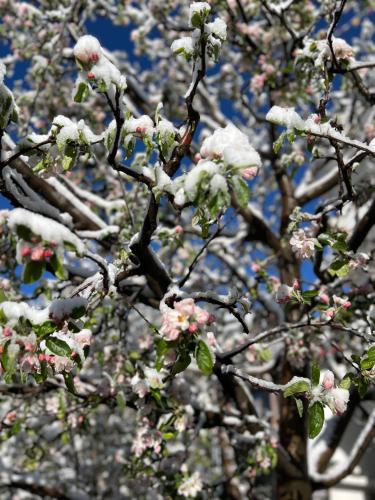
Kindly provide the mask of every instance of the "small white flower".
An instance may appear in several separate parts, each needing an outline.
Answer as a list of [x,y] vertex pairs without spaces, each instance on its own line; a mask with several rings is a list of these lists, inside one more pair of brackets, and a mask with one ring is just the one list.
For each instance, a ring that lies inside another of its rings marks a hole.
[[178,491],[179,494],[185,497],[191,497],[195,498],[202,489],[203,485],[200,473],[195,471],[191,476],[184,480],[184,482],[179,486]]

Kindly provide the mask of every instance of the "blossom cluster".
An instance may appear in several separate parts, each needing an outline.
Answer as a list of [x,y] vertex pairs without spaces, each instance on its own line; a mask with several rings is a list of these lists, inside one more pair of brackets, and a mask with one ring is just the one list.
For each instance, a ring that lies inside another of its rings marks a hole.
[[183,37],[174,41],[171,46],[172,52],[176,55],[183,55],[187,60],[196,59],[201,56],[200,49],[202,30],[204,35],[206,51],[207,55],[217,62],[222,42],[226,41],[227,33],[227,27],[225,22],[219,18],[215,18],[213,22],[207,22],[212,7],[207,2],[194,2],[190,5],[189,24],[195,29],[190,37]]
[[27,242],[20,241],[18,248],[18,254],[23,262],[34,261],[47,261],[51,258],[55,251],[57,244],[53,241],[43,244],[41,243],[39,238],[33,237],[33,241],[34,245],[32,245]]
[[330,408],[333,413],[341,414],[346,411],[349,398],[349,391],[346,389],[338,387],[335,387],[334,380],[334,374],[330,371],[326,371],[321,377],[321,383],[317,386],[312,389],[312,398],[311,405],[316,401],[320,401],[326,404]]
[[106,56],[98,40],[94,37],[90,35],[83,35],[77,42],[73,50],[73,53],[82,71],[76,85],[79,89],[79,83],[86,83],[95,84],[98,91],[103,92],[110,90],[114,85],[116,89],[124,90],[126,87],[126,78],[122,75],[118,69]]
[[137,458],[141,457],[144,452],[150,450],[159,455],[161,451],[162,439],[162,435],[160,431],[152,427],[150,422],[146,417],[142,421],[142,425],[138,429],[132,445],[132,451]]
[[292,237],[290,240],[290,244],[297,257],[300,259],[310,259],[314,254],[316,239],[312,237],[307,236],[305,231],[302,229],[293,232]]
[[176,340],[182,333],[187,332],[191,334],[199,332],[199,329],[209,324],[213,321],[212,314],[196,305],[193,299],[188,298],[174,303],[173,308],[166,308],[163,313],[162,320],[162,325],[160,329],[160,334],[165,338],[169,340]]
[[1,353],[6,353],[6,357],[2,360],[2,373],[7,373],[11,375],[19,370],[24,373],[35,375],[41,375],[43,370],[45,374],[51,375],[64,372],[67,373],[73,369],[79,359],[81,364],[85,359],[84,348],[90,345],[91,341],[91,331],[86,329],[74,334],[67,331],[56,332],[50,338],[60,340],[69,347],[69,355],[63,355],[61,350],[61,352],[54,349],[56,343],[43,340],[41,342],[33,330],[27,335],[19,334],[16,329],[9,326],[0,327],[0,349]]

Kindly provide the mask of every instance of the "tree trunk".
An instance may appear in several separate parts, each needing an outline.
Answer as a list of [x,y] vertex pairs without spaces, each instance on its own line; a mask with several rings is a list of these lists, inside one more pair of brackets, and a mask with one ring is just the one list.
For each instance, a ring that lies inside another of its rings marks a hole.
[[[308,500],[312,498],[312,490],[308,475],[308,467],[307,444],[308,439],[307,414],[307,400],[304,404],[304,408],[303,417],[301,418],[298,411],[293,397],[285,398],[280,395],[280,406],[279,439],[280,444],[288,454],[288,458],[293,466],[287,470],[279,464],[277,470],[277,498],[281,500]],[[290,249],[284,248],[284,255],[280,258],[281,282],[291,286],[294,278],[299,279],[299,265]],[[307,364],[301,371],[290,365],[285,356],[282,367],[280,379],[281,384],[285,384],[291,380],[293,376],[309,376]],[[298,308],[289,310],[286,314],[286,321],[297,321],[300,313]]]

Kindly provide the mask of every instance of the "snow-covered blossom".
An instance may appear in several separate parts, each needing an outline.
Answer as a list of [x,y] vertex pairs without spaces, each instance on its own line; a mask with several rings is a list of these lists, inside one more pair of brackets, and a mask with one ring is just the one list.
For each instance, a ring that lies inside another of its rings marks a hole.
[[125,121],[124,127],[127,133],[136,134],[140,136],[147,136],[152,137],[154,130],[154,124],[151,118],[147,115],[143,115],[138,118],[131,118]]
[[178,489],[178,493],[186,498],[190,497],[195,498],[200,491],[202,490],[203,486],[202,480],[201,476],[199,472],[194,472],[191,476],[185,479],[181,484]]
[[51,318],[55,321],[60,322],[65,319],[70,317],[72,313],[76,310],[81,309],[86,309],[87,305],[87,301],[85,298],[77,296],[77,297],[62,299],[57,299],[51,302],[49,309],[49,314]]
[[208,23],[206,25],[206,30],[211,33],[215,35],[218,38],[223,41],[225,41],[227,36],[227,27],[226,22],[219,18],[215,18],[214,22]]
[[315,239],[307,236],[303,228],[293,232],[290,241],[291,247],[292,245],[292,250],[296,253],[297,257],[301,259],[308,259],[312,257],[314,253],[315,245]]
[[83,63],[87,63],[91,62],[94,63],[98,62],[101,56],[102,52],[101,46],[99,41],[94,37],[90,35],[85,35],[79,38],[73,50],[74,55],[77,59]]
[[327,390],[332,389],[334,386],[334,376],[333,372],[329,371],[326,371],[323,376],[322,386]]
[[189,58],[193,55],[195,49],[195,45],[193,39],[190,37],[181,37],[181,38],[174,40],[171,46],[171,50],[175,55],[182,54],[186,57]]
[[[97,90],[102,92],[108,90],[111,84],[122,90],[126,89],[126,78],[122,76],[118,68],[104,55],[99,41],[94,37],[90,35],[84,35],[78,40],[73,50],[73,52],[76,58],[83,66],[83,70],[76,83],[76,87],[87,79],[89,81],[93,80],[97,84]],[[88,73],[83,73],[89,69]]]
[[206,19],[211,10],[211,6],[206,2],[194,2],[190,4],[189,15],[189,22],[191,26],[197,27]]
[[296,111],[292,108],[285,108],[278,106],[273,106],[268,112],[266,116],[266,120],[272,123],[279,125],[284,125],[289,130],[293,129],[302,130],[305,128],[305,123]]
[[203,141],[200,151],[201,157],[213,160],[223,160],[226,165],[231,166],[242,171],[254,167],[260,168],[261,164],[261,160],[259,155],[256,150],[252,147],[246,135],[242,132],[233,124],[229,124],[224,128],[218,129],[210,136]]
[[280,304],[283,304],[287,302],[291,299],[293,291],[293,288],[285,284],[281,284],[278,288],[276,292],[276,302]]
[[368,254],[361,252],[357,253],[356,253],[350,261],[349,264],[350,268],[355,269],[365,269],[370,258]]
[[[306,39],[304,43],[304,47],[296,52],[297,59],[310,59],[317,68],[322,68],[325,62],[332,59],[331,49],[327,40],[320,40]],[[353,48],[343,39],[332,36],[332,45],[333,51],[337,60],[352,61],[354,58],[355,53]]]
[[169,308],[163,309],[162,324],[160,331],[161,335],[170,340],[176,340],[182,332],[189,331],[191,334],[198,330],[199,326],[203,326],[209,323],[212,319],[210,314],[205,310],[196,305],[193,299],[188,298],[174,303],[174,309]]
[[348,389],[338,388],[334,388],[329,391],[327,402],[332,410],[339,414],[343,414],[346,410],[350,395]]
[[341,414],[345,412],[347,408],[347,404],[349,400],[350,395],[348,390],[339,387],[335,387],[334,382],[334,376],[333,372],[328,370],[321,374],[320,379],[320,384],[312,389],[312,395],[313,397],[311,403],[315,401],[320,401],[329,406],[332,412],[335,413]]

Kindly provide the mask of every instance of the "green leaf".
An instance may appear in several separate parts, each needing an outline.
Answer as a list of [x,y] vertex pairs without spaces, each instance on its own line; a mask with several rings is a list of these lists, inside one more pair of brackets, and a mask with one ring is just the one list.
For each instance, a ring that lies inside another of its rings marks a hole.
[[0,303],[6,301],[7,299],[6,295],[3,289],[0,289]]
[[333,262],[328,270],[329,274],[333,275],[331,276],[345,277],[348,273],[350,269],[349,264],[347,260],[337,260]]
[[63,375],[65,383],[66,386],[69,392],[73,394],[76,394],[76,392],[74,384],[73,376],[71,372],[64,372]]
[[370,347],[366,355],[362,359],[360,362],[360,366],[361,370],[368,370],[372,369],[375,364],[375,346],[371,346],[373,347]]
[[39,338],[48,335],[52,333],[57,329],[57,325],[53,322],[49,320],[40,325],[34,325],[33,328],[34,331]]
[[339,387],[345,389],[349,390],[352,383],[353,375],[354,374],[349,373],[344,376],[339,385]]
[[182,372],[189,366],[191,362],[191,358],[188,352],[187,353],[186,351],[179,354],[176,361],[173,366],[171,371],[172,375],[175,375]]
[[1,308],[0,311],[0,325],[4,325],[6,324],[8,320],[3,310]]
[[49,262],[56,276],[57,277],[62,280],[66,279],[66,273],[62,262],[56,254],[53,254],[49,260]]
[[213,367],[214,362],[213,361],[212,355],[207,344],[203,340],[199,340],[196,347],[195,352],[195,357],[199,370],[205,375],[209,375],[212,373]]
[[310,406],[308,410],[309,420],[309,439],[313,439],[320,433],[324,423],[324,410],[323,406],[321,402],[317,401]]
[[375,358],[367,357],[366,357],[361,360],[360,365],[361,370],[371,370],[375,364]]
[[8,354],[8,347],[10,343],[10,340],[9,340],[5,343],[1,357],[1,363],[4,370],[4,371],[8,371],[8,370],[10,367],[10,358]]
[[356,382],[357,388],[360,396],[363,398],[367,393],[369,383],[368,380],[363,377],[359,377]]
[[45,271],[45,263],[43,262],[33,261],[29,261],[25,266],[23,272],[22,279],[25,284],[29,284],[39,280]]
[[315,386],[319,385],[320,377],[320,370],[319,366],[316,361],[313,361],[312,365],[311,366],[311,377],[313,386]]
[[46,340],[46,347],[54,354],[59,356],[70,357],[70,356],[72,352],[68,344],[64,341],[60,339],[53,337],[51,337]]
[[33,234],[30,229],[26,226],[22,225],[17,225],[16,230],[17,235],[24,240],[29,241],[31,241]]
[[234,176],[231,180],[231,184],[233,188],[233,190],[235,194],[240,207],[246,207],[249,201],[249,199],[250,195],[248,186],[246,182],[241,178],[237,176]]
[[297,381],[293,383],[293,378],[284,391],[283,394],[285,398],[295,394],[298,393],[304,393],[310,391],[311,387],[310,382],[306,380],[297,380]]
[[78,306],[80,307],[73,308],[73,309],[70,314],[70,317],[74,319],[78,319],[82,317],[85,314],[86,310],[85,306]]
[[68,241],[64,241],[64,246],[68,251],[77,252],[77,250],[74,244]]
[[347,243],[345,241],[341,240],[337,240],[332,246],[335,250],[337,250],[341,252],[346,252],[348,249]]
[[124,411],[124,410],[126,407],[126,399],[123,391],[118,391],[116,395],[116,399],[117,405],[120,411]]
[[68,142],[65,146],[62,160],[62,164],[64,171],[68,170],[73,166],[75,161],[77,157],[77,151],[76,146]]
[[80,83],[78,86],[76,94],[74,96],[74,101],[79,103],[84,102],[87,98],[89,94],[89,89],[88,85],[84,82],[80,82]]
[[261,361],[266,362],[271,360],[272,358],[272,353],[270,349],[268,348],[264,348],[266,349],[262,349],[259,353],[259,357]]
[[155,338],[155,341],[154,341],[156,349],[156,361],[155,366],[158,371],[160,371],[164,364],[164,357],[170,348],[170,347],[169,343],[165,340],[161,338]]
[[294,398],[297,408],[298,413],[300,417],[301,419],[303,415],[303,401],[301,399],[295,398]]

